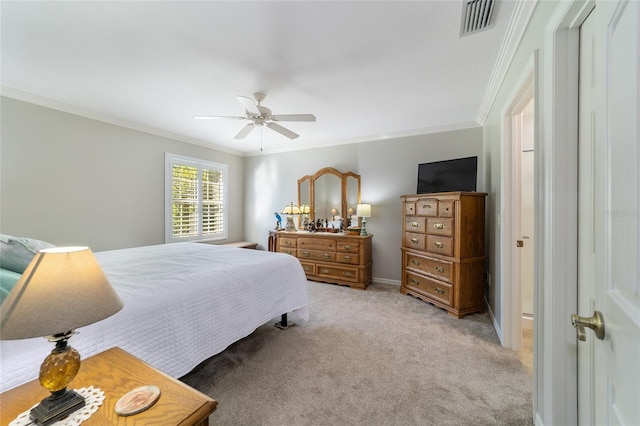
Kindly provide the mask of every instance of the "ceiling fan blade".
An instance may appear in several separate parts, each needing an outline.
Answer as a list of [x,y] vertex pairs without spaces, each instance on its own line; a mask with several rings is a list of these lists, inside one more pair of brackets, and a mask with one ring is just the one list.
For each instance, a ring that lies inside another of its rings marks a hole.
[[195,116],[192,118],[197,119],[204,119],[202,120],[211,119],[230,119],[243,120],[247,120],[248,118],[247,117],[235,116]]
[[234,138],[237,139],[242,139],[246,137],[255,127],[255,123],[249,123],[239,131]]
[[245,110],[246,110],[252,113],[260,115],[261,111],[259,110],[258,106],[254,100],[248,97],[238,95],[236,97],[240,103],[244,106]]
[[316,122],[316,117],[312,114],[280,114],[278,115],[274,115],[270,117],[272,120],[279,121],[286,121],[309,122]]
[[299,135],[294,132],[283,127],[275,123],[271,122],[265,124],[271,129],[291,139],[295,139],[299,137]]

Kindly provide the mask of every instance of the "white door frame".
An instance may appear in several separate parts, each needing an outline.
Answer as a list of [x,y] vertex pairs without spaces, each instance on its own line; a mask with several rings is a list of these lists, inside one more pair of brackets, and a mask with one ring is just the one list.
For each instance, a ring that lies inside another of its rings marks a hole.
[[536,302],[534,316],[537,320],[534,335],[534,409],[536,424],[577,424],[577,359],[575,351],[576,333],[569,320],[571,314],[577,310],[577,271],[578,103],[579,27],[594,7],[595,1],[574,0],[560,3],[545,29],[543,72],[544,89],[536,110],[542,113],[540,152],[536,166],[538,190],[536,194],[537,229],[540,241],[536,249],[538,282],[536,288]]
[[[505,107],[501,112],[502,122],[502,159],[502,202],[500,208],[500,215],[503,219],[503,229],[501,247],[502,271],[503,283],[510,283],[503,287],[501,293],[501,302],[502,310],[505,320],[502,329],[503,334],[502,344],[506,347],[517,351],[521,348],[522,340],[522,319],[519,256],[516,249],[519,208],[518,203],[520,188],[518,163],[514,158],[518,153],[515,146],[517,141],[512,123],[514,115],[519,114],[531,99],[536,99],[538,67],[538,51],[534,51],[526,65]],[[537,151],[537,144],[538,106],[536,101],[534,117],[534,159]],[[538,193],[534,185],[534,192]]]

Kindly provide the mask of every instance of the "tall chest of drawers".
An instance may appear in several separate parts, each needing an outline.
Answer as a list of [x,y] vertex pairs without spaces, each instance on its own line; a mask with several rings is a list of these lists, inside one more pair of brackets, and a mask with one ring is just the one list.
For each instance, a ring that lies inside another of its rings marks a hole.
[[270,233],[269,250],[290,254],[298,258],[309,280],[346,285],[354,288],[365,289],[372,281],[372,235],[364,236],[335,233],[314,233],[302,231],[297,232],[273,231]]
[[485,203],[486,193],[468,192],[448,192],[427,194],[405,195],[401,197],[403,209],[402,278],[400,291],[404,294],[409,294],[442,308],[459,319],[468,314],[485,311],[484,296],[485,231]]

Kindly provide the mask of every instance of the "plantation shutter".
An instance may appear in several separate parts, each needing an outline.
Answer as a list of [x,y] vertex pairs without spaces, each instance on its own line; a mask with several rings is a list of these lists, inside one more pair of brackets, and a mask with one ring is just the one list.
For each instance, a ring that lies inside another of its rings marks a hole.
[[169,227],[167,241],[181,241],[208,238],[226,238],[225,207],[225,192],[226,165],[206,162],[177,156],[169,155],[167,162],[170,179],[169,186],[170,190],[169,199],[170,217],[167,218]]
[[198,171],[197,167],[190,166],[179,164],[172,164],[172,233],[174,238],[187,237],[198,236]]
[[202,233],[205,235],[212,235],[219,234],[223,231],[224,225],[224,175],[220,170],[202,169]]

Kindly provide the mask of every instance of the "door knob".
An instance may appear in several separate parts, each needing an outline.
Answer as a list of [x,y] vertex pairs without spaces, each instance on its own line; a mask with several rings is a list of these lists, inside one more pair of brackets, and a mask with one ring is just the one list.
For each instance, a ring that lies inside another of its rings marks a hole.
[[605,335],[605,329],[604,320],[602,314],[598,311],[594,311],[594,315],[588,318],[579,316],[576,314],[571,314],[571,324],[576,328],[579,341],[585,341],[586,337],[585,326],[593,330],[594,330],[595,334],[598,339],[603,340]]

